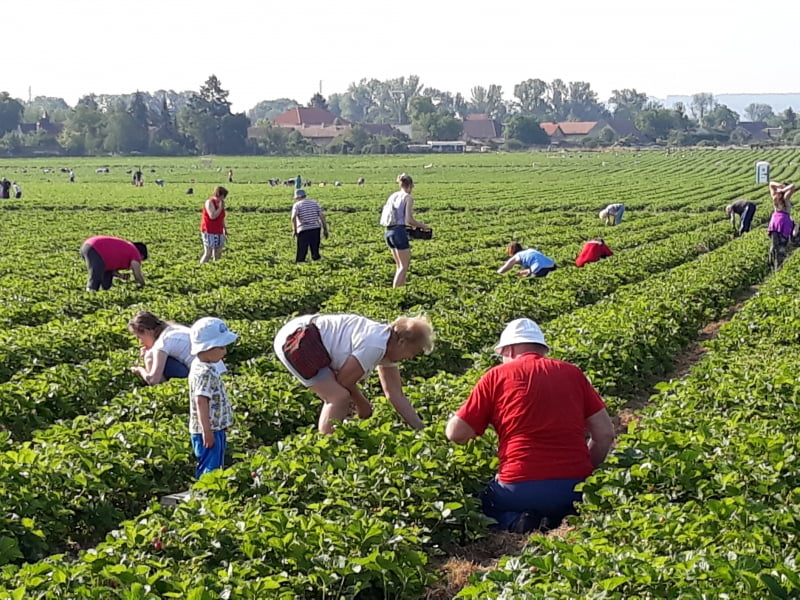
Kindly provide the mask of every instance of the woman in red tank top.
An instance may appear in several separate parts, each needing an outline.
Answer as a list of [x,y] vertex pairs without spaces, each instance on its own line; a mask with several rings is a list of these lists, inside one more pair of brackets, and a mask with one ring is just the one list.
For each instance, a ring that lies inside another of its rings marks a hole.
[[225,244],[227,233],[225,218],[226,214],[225,207],[225,200],[228,194],[228,189],[217,185],[212,196],[205,201],[203,208],[201,222],[201,233],[204,249],[200,262],[204,263],[210,260],[218,260],[221,256]]

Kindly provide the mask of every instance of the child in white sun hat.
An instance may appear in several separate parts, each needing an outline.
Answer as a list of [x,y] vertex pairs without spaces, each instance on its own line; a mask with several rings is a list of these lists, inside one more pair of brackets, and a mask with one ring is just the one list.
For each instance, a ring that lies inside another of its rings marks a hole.
[[193,324],[190,331],[191,352],[195,356],[188,376],[190,399],[190,418],[189,425],[193,450],[198,460],[196,475],[198,479],[204,473],[223,467],[227,440],[226,435],[227,430],[233,423],[233,411],[221,377],[227,370],[222,361],[227,352],[226,347],[235,341],[239,337],[229,330],[221,319],[210,317],[203,317]]

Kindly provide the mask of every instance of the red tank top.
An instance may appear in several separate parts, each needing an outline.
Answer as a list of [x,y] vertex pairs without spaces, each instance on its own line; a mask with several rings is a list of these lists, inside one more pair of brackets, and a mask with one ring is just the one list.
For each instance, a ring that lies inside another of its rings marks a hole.
[[[223,234],[224,230],[225,211],[224,207],[216,219],[211,219],[206,209],[206,203],[203,204],[201,227],[201,232],[213,234]],[[209,199],[215,208],[219,208],[220,201],[217,197],[212,197]]]

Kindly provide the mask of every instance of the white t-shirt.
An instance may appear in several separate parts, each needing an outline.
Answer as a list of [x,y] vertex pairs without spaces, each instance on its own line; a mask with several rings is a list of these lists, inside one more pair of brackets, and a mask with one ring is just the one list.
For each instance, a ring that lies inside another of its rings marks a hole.
[[151,352],[160,351],[165,353],[168,357],[172,357],[179,361],[188,367],[192,364],[193,357],[191,353],[190,332],[189,328],[183,325],[169,325],[156,340],[151,348]]
[[406,225],[406,205],[409,194],[403,190],[399,190],[388,197],[381,214],[380,225],[385,227],[397,225]]
[[387,366],[394,364],[383,360],[391,330],[389,326],[355,314],[336,314],[332,315],[320,315],[314,321],[320,332],[321,339],[331,358],[331,368],[338,371],[350,356],[355,357],[363,369],[365,376],[378,365]]

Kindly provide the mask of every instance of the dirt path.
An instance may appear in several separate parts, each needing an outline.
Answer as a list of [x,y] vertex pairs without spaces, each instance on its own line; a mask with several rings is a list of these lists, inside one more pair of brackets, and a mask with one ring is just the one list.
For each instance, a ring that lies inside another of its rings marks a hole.
[[[518,555],[524,548],[530,536],[503,532],[492,532],[487,537],[453,551],[449,556],[431,560],[433,569],[440,574],[441,579],[426,591],[425,600],[450,600],[464,587],[469,583],[469,577],[474,573],[482,572],[496,568],[501,557]],[[702,343],[715,339],[721,327],[732,319],[748,299],[757,293],[759,286],[752,286],[739,292],[735,297],[736,301],[728,310],[722,319],[708,324],[699,331],[695,342],[674,358],[673,366],[664,376],[654,380],[639,394],[628,401],[613,419],[616,434],[625,433],[632,421],[639,422],[641,418],[640,411],[650,404],[650,400],[655,391],[654,386],[661,381],[668,381],[686,376],[694,365],[702,359],[707,350]],[[563,525],[545,534],[551,536],[564,536],[575,528]]]

